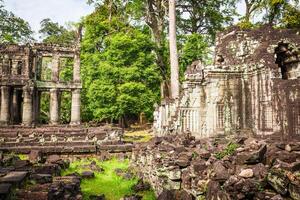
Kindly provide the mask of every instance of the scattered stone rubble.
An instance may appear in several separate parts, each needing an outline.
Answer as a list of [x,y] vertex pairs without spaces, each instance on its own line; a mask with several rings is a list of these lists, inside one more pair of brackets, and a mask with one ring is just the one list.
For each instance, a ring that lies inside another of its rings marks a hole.
[[[8,154],[1,158],[0,173],[0,199],[6,200],[6,199],[29,200],[27,199],[34,200],[78,200],[82,199],[80,188],[80,176],[60,176],[61,170],[69,167],[69,162],[60,158],[58,155],[52,155],[45,159],[38,159],[41,153],[33,152],[29,155],[30,160],[22,160],[17,156],[13,154]],[[44,162],[39,162],[40,160],[44,160]]]
[[276,200],[287,199],[300,200],[300,141],[282,142],[274,136],[268,139],[237,136],[222,136],[198,140],[188,135],[157,137],[146,143],[137,145],[132,154],[132,164],[141,172],[141,176],[150,183],[158,196],[158,199],[164,200],[173,199],[188,199],[227,200],[252,199],[261,200],[265,199]]

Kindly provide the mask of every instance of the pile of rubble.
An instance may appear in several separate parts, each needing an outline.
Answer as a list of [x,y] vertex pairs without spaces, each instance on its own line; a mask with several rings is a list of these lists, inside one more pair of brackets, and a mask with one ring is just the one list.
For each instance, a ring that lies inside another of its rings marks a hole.
[[6,200],[6,199],[29,200],[27,199],[36,200],[46,199],[51,200],[79,200],[83,198],[80,190],[80,177],[76,176],[60,176],[61,170],[65,169],[69,167],[69,162],[61,159],[58,155],[51,155],[45,161],[38,151],[32,151],[28,160],[22,160],[17,156],[13,154],[7,154],[5,155],[1,154],[0,165],[0,199]]
[[226,136],[197,140],[188,134],[180,136],[174,136],[158,137],[147,143],[137,145],[132,154],[132,164],[141,172],[141,176],[151,184],[158,196],[158,199],[202,199],[212,200],[219,199],[225,200],[234,199],[265,199],[276,200],[287,199],[300,200],[300,142],[296,141],[284,142],[278,142],[278,139],[258,139],[250,137],[236,137]]

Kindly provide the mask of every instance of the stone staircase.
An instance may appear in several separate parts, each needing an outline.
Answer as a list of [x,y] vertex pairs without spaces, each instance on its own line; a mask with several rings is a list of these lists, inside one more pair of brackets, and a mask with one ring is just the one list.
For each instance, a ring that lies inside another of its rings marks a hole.
[[16,127],[0,128],[0,151],[8,152],[23,153],[27,154],[34,150],[38,150],[44,153],[51,154],[65,154],[96,153],[101,150],[109,150],[118,152],[118,147],[120,151],[130,151],[132,145],[119,143],[121,137],[123,133],[122,129],[107,127],[94,127],[90,128],[78,127],[66,127],[58,126],[54,127],[47,126],[43,127],[33,128]]

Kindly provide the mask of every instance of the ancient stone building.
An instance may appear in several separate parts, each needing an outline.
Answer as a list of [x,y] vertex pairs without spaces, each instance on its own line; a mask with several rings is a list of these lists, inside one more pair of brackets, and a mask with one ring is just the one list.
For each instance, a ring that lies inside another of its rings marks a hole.
[[[0,46],[0,75],[1,101],[0,111],[1,109],[0,121],[1,125],[8,125],[21,124],[27,126],[31,126],[37,123],[40,115],[40,111],[41,93],[50,93],[50,118],[49,123],[54,125],[59,123],[60,99],[61,92],[72,92],[71,113],[71,124],[75,125],[80,124],[80,91],[82,87],[80,77],[80,58],[78,45],[71,47],[65,47],[57,45],[38,44],[30,45],[14,45],[4,44]],[[73,59],[73,80],[65,82],[59,78],[61,61],[64,58],[68,58]],[[42,63],[45,58],[49,58],[51,63],[50,72],[50,78],[46,80],[41,78],[42,68]]]
[[197,137],[205,137],[220,133],[241,132],[251,132],[257,134],[271,134],[276,133],[288,135],[300,134],[300,30],[276,30],[266,26],[255,30],[241,30],[235,27],[218,34],[216,42],[214,64],[206,67],[199,62],[194,62],[187,70],[185,74],[185,80],[182,85],[180,98],[175,100],[163,100],[161,106],[157,108],[154,114],[154,129],[159,136],[171,132],[190,132]]

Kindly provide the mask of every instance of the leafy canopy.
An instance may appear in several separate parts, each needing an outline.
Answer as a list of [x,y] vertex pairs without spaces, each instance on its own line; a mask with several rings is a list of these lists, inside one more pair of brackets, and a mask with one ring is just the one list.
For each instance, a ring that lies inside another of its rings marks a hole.
[[1,0],[0,1],[0,43],[6,42],[13,43],[24,43],[29,42],[33,40],[32,36],[33,32],[30,27],[28,22],[27,22],[21,18],[16,16],[14,13],[7,11],[4,7],[3,1]]
[[44,44],[45,43],[65,44],[71,44],[75,42],[76,34],[74,30],[73,31],[71,25],[68,29],[63,26],[62,26],[55,22],[52,22],[51,19],[47,18],[45,19],[43,19],[40,23],[41,27],[39,31],[39,32],[42,36]]
[[86,17],[84,21],[85,33],[82,43],[82,57],[83,95],[83,101],[85,105],[83,117],[87,120],[93,119],[101,121],[104,120],[116,120],[120,118],[136,118],[141,112],[145,112],[148,117],[151,118],[154,103],[159,100],[159,90],[160,74],[157,66],[155,63],[155,57],[153,53],[154,46],[148,29],[143,27],[134,27],[130,25],[125,17],[114,11],[110,12],[109,5],[104,4],[96,8],[94,13]]

